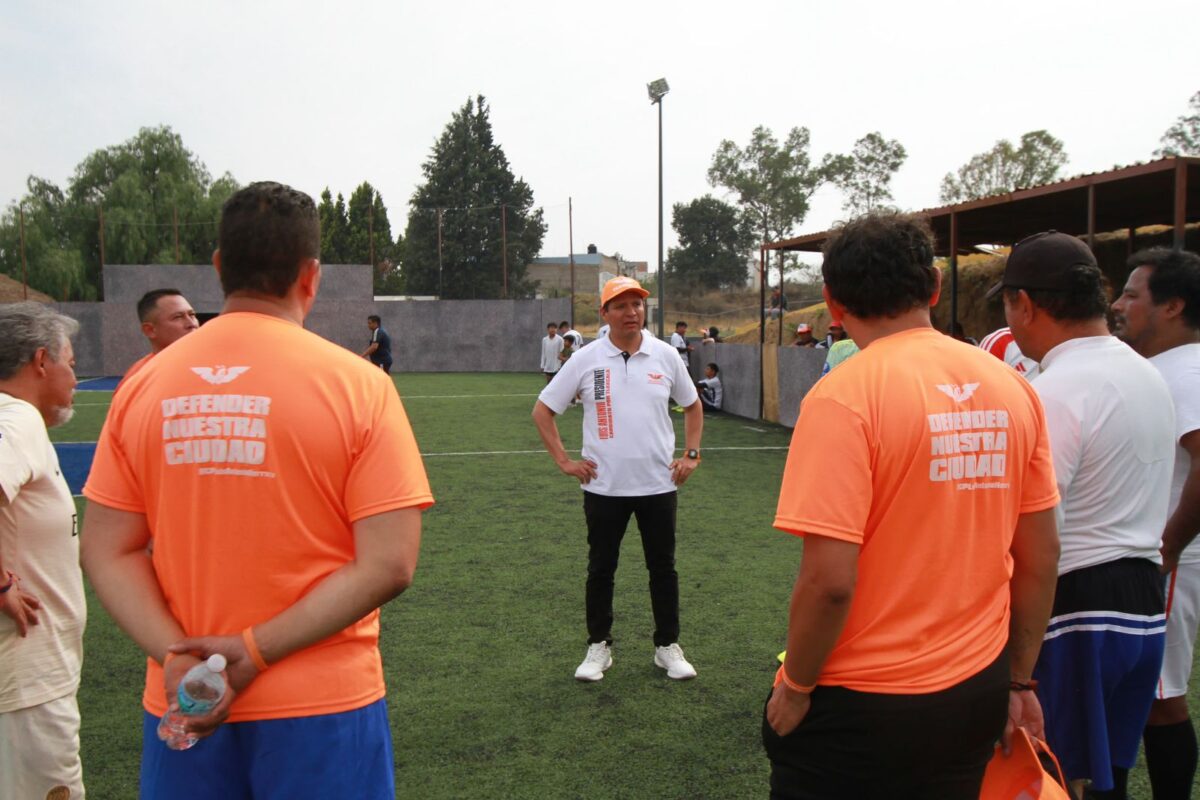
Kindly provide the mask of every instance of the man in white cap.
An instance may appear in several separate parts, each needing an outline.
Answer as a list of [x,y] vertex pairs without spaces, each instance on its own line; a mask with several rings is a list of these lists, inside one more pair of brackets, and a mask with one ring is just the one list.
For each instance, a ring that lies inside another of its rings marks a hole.
[[[599,681],[612,663],[613,589],[621,542],[631,515],[637,519],[650,579],[650,593],[655,626],[655,664],[677,681],[697,675],[679,645],[679,605],[678,578],[674,564],[677,489],[699,465],[703,412],[695,386],[675,349],[644,331],[646,292],[634,278],[618,277],[606,282],[601,294],[601,316],[610,327],[609,334],[571,357],[540,395],[532,415],[548,452],[563,473],[576,478],[584,488],[584,508],[588,531],[588,575],[586,587],[587,655],[574,674],[578,681]],[[571,460],[560,439],[554,416],[563,412],[578,394],[584,406],[582,459]],[[675,434],[668,412],[669,400],[684,408],[685,453],[675,459]]]

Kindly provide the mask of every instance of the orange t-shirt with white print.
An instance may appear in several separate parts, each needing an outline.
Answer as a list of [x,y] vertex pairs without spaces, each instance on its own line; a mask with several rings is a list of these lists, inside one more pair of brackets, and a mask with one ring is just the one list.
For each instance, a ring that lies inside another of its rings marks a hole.
[[[416,443],[394,384],[376,366],[294,324],[265,314],[240,312],[222,315],[163,351],[123,385],[108,414],[84,494],[93,502],[145,515],[152,535],[154,568],[170,610],[189,636],[232,635],[281,613],[355,556],[353,522],[395,509],[427,507],[434,502]],[[230,721],[310,716],[357,709],[379,699],[385,692],[378,642],[378,609],[347,628],[270,666],[234,701]],[[152,715],[166,712],[161,667],[149,659],[143,705]]]
[[[1055,507],[1058,497],[1042,405],[1030,385],[1009,367],[983,351],[926,327],[880,338],[815,385],[803,401],[785,468],[775,527],[799,535],[817,535],[860,544],[857,579],[847,623],[819,676],[818,683],[884,694],[925,694],[951,687],[982,670],[998,657],[1007,643],[1013,562],[1009,552],[1019,515]],[[814,492],[812,475],[829,476]]]

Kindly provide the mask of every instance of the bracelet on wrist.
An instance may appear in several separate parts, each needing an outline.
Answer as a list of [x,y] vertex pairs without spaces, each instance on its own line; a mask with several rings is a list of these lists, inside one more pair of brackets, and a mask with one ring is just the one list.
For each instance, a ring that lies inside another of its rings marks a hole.
[[785,669],[781,668],[780,672],[782,683],[789,689],[795,692],[808,695],[812,693],[816,688],[816,684],[810,685],[800,685],[791,680]]
[[17,576],[9,570],[6,573],[7,582],[2,586],[0,586],[0,596],[10,591],[17,583]]
[[1010,691],[1035,691],[1039,683],[1035,679],[1031,679],[1027,681],[1021,681],[1011,680],[1009,687]]
[[266,671],[269,666],[261,654],[251,626],[249,626],[242,631],[242,640],[253,664],[259,672]]

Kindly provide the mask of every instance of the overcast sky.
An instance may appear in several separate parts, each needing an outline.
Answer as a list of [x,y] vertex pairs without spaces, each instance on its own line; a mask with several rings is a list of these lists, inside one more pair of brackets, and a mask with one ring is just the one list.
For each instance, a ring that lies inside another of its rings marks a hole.
[[[1064,177],[1147,160],[1200,83],[1195,0],[1157,3],[1037,2],[707,2],[338,2],[27,2],[0,0],[0,203],[18,200],[31,173],[64,186],[76,165],[91,151],[130,139],[141,126],[170,125],[215,176],[229,170],[238,181],[280,180],[317,196],[327,186],[346,195],[367,179],[382,193],[394,232],[405,227],[408,202],[434,140],[466,98],[483,93],[491,105],[493,129],[515,172],[529,183],[549,225],[542,255],[567,254],[567,201],[573,196],[575,251],[594,245],[655,266],[657,242],[657,118],[644,84],[665,76],[672,87],[664,106],[666,237],[671,246],[670,206],[715,190],[705,180],[711,156],[723,138],[745,145],[755,125],[768,125],[781,140],[792,126],[809,127],[814,161],[829,152],[848,152],[860,136],[875,129],[905,145],[909,158],[894,179],[895,202],[913,210],[937,205],[940,178],[1001,139],[1042,127],[1064,141],[1069,158]],[[827,185],[796,234],[822,230],[842,215],[840,191]]]

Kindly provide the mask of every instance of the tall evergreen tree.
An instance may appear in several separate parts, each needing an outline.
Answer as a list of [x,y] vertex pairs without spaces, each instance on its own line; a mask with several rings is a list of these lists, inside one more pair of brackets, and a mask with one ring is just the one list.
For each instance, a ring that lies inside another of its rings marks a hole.
[[[446,299],[499,298],[503,292],[502,211],[504,207],[507,225],[507,297],[531,296],[533,287],[525,277],[525,265],[539,253],[546,228],[541,209],[534,209],[531,187],[515,176],[501,147],[494,141],[488,104],[482,95],[467,101],[452,117],[422,167],[425,179],[412,196],[404,244],[403,274],[409,293],[438,294]],[[441,259],[439,268],[439,208],[441,220]]]
[[343,196],[339,193],[335,204],[328,186],[322,193],[318,207],[318,216],[321,228],[321,261],[328,264],[342,264],[349,263],[349,225]]

